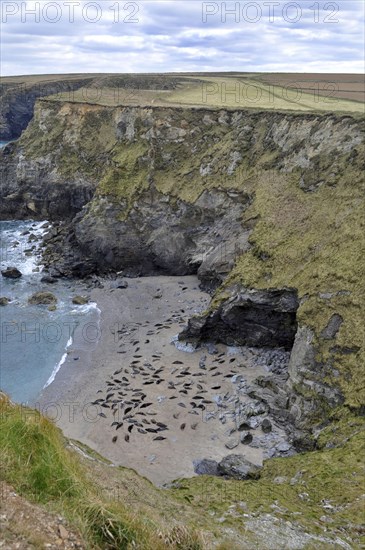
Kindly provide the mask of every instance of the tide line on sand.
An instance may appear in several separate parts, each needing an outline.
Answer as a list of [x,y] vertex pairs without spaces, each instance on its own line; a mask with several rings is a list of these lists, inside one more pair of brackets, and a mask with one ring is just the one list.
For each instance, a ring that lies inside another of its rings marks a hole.
[[68,354],[67,351],[73,343],[73,339],[71,335],[67,342],[66,346],[66,350],[61,359],[55,367],[52,372],[51,375],[43,387],[44,390],[47,387],[53,382],[55,378],[57,373],[66,360]]
[[[62,355],[61,359],[55,367],[52,372],[49,378],[45,384],[42,389],[46,388],[54,381],[57,374],[60,369],[65,362],[67,358],[68,354],[68,349],[72,346],[73,342],[73,333],[69,338],[66,345],[65,349],[65,353]],[[77,309],[70,311],[71,314],[81,313],[85,314],[92,310],[95,310],[98,316],[97,321],[97,329],[100,334],[100,325],[101,311],[98,306],[96,302],[92,302],[82,306]]]

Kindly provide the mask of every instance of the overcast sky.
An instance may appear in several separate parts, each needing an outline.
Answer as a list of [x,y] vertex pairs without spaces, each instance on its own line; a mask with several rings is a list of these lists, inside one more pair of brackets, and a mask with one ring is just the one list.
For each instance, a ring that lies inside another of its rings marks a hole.
[[1,75],[83,72],[163,72],[186,71],[249,71],[322,72],[364,72],[364,0],[340,0],[336,2],[308,0],[289,2],[274,0],[230,2],[203,2],[196,0],[138,0],[134,1],[102,0],[95,2],[85,0],[25,1],[1,0]]

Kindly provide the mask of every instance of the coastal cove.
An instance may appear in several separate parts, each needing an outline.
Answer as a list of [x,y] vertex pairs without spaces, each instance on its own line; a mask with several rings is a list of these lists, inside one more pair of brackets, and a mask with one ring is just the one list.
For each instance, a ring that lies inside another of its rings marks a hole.
[[[272,430],[265,434],[260,426],[267,413],[265,405],[252,413],[252,435],[245,440],[239,428],[246,409],[255,402],[246,394],[252,382],[260,375],[270,375],[270,368],[287,364],[288,354],[282,351],[271,354],[264,350],[211,345],[196,350],[192,347],[178,342],[177,337],[189,317],[202,311],[209,302],[209,296],[199,289],[197,277],[192,276],[180,278],[159,276],[128,279],[128,287],[123,289],[113,288],[113,282],[105,281],[104,289],[93,289],[91,296],[101,310],[101,336],[95,351],[75,345],[53,383],[42,392],[37,407],[55,420],[67,437],[84,443],[117,465],[131,468],[160,486],[179,477],[192,477],[197,465],[203,458],[219,462],[233,448],[259,466],[267,456],[287,456],[295,453],[283,429],[272,421]],[[75,369],[74,357],[80,358]]]
[[[310,93],[319,75],[239,73],[150,74],[37,75],[4,79],[0,112],[0,138],[0,162],[0,287],[1,344],[0,367],[0,412],[1,476],[6,502],[0,513],[5,525],[4,548],[63,548],[67,550],[306,550],[312,549],[361,550],[364,542],[364,325],[364,124],[360,75],[330,75],[340,85],[336,99]],[[27,503],[41,517],[40,508],[53,516],[55,546],[38,538],[38,521],[23,513]],[[228,89],[260,91],[260,100],[254,105],[237,102]],[[305,88],[295,101],[287,86],[295,76]],[[18,528],[18,519],[29,521]]]

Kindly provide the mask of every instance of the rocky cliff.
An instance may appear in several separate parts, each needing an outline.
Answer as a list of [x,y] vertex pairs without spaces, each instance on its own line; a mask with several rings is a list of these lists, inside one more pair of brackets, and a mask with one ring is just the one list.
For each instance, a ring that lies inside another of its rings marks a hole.
[[364,403],[362,388],[364,291],[363,284],[364,223],[363,138],[362,122],[347,116],[342,117],[173,107],[110,107],[45,99],[37,101],[34,117],[18,142],[3,149],[1,218],[16,216],[53,219],[62,223],[48,235],[45,258],[55,275],[77,275],[122,271],[126,275],[162,273],[177,274],[198,273],[203,285],[214,294],[210,308],[202,317],[192,319],[182,337],[197,342],[211,338],[229,343],[292,349],[287,382],[268,387],[264,379],[252,392],[297,426],[323,421],[331,408],[344,404],[358,411]]
[[12,80],[10,77],[9,82],[2,82],[0,88],[0,140],[7,140],[17,139],[28,124],[32,118],[36,100],[41,97],[68,92],[72,96],[72,92],[90,83],[92,78],[61,78],[58,80],[54,78],[47,80],[35,77],[35,82],[29,83],[26,78],[16,77]]

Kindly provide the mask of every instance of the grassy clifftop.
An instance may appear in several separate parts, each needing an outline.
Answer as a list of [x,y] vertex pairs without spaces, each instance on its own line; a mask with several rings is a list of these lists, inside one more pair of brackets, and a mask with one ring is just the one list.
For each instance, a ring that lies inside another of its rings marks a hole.
[[97,104],[107,106],[143,106],[224,108],[317,113],[350,113],[355,116],[364,115],[364,93],[361,75],[270,74],[252,73],[233,74],[217,73],[206,74],[193,73],[181,75],[156,75],[112,76],[94,79],[90,84],[72,92],[63,92],[53,97],[55,101]]

